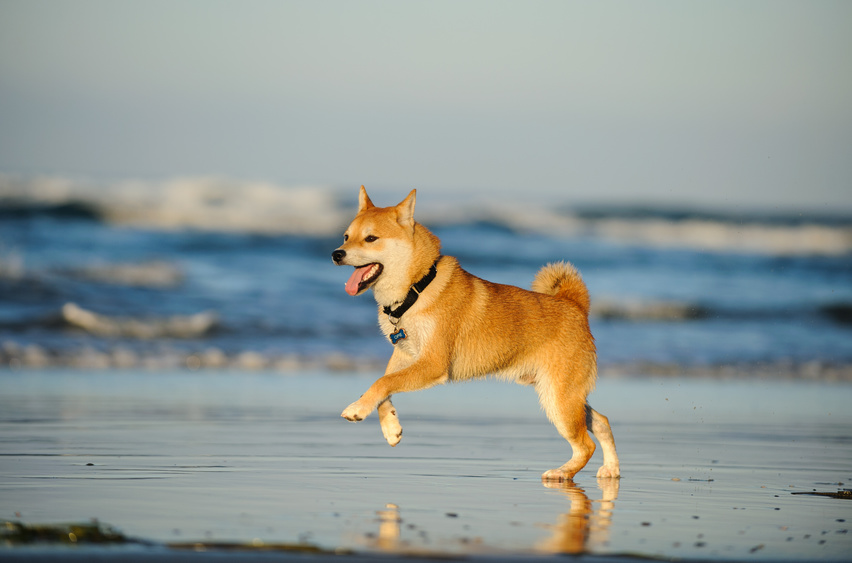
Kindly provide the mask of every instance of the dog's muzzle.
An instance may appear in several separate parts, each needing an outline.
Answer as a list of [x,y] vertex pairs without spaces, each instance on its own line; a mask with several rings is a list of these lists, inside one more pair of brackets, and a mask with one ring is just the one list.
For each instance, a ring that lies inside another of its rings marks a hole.
[[341,261],[345,258],[346,254],[345,250],[338,249],[338,250],[333,251],[332,255],[332,259],[335,264],[340,265]]

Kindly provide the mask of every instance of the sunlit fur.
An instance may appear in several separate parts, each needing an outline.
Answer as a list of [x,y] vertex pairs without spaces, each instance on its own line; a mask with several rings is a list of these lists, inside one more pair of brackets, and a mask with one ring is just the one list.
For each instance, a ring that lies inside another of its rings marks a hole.
[[[489,282],[465,272],[454,257],[442,256],[439,238],[414,220],[415,190],[395,207],[381,208],[374,206],[362,185],[358,213],[346,231],[346,241],[338,250],[345,251],[345,258],[337,263],[353,266],[376,262],[383,265],[383,273],[371,284],[379,309],[379,324],[386,337],[401,327],[408,336],[397,344],[384,374],[360,398],[345,409],[341,416],[352,421],[362,420],[377,408],[384,435],[392,447],[400,441],[402,430],[390,399],[393,394],[423,389],[442,383],[492,375],[535,387],[545,414],[571,446],[574,453],[568,462],[543,474],[544,481],[570,480],[587,463],[596,448],[588,433],[592,432],[602,445],[604,460],[597,477],[619,477],[619,464],[608,420],[588,406],[585,399],[594,387],[596,376],[595,343],[588,326],[589,294],[576,268],[565,262],[550,264],[540,270],[532,285],[533,291]],[[424,277],[437,260],[437,276],[395,327],[383,312],[383,306],[399,306],[413,284]],[[378,237],[370,243],[367,237]]]

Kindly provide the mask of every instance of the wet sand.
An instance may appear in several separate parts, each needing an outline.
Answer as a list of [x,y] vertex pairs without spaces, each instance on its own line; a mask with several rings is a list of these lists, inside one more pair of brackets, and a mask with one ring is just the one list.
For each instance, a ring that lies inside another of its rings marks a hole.
[[0,371],[0,520],[35,524],[99,521],[147,543],[102,547],[0,544],[0,559],[104,555],[160,559],[213,558],[237,546],[258,559],[270,554],[313,560],[337,554],[443,557],[454,556],[509,560],[533,556],[546,560],[558,554],[581,554],[596,561],[616,556],[751,561],[848,560],[852,549],[852,501],[806,493],[836,493],[852,486],[852,387],[848,384],[753,380],[711,380],[623,378],[601,380],[590,402],[610,418],[621,457],[623,479],[616,481],[595,480],[600,454],[571,483],[553,489],[542,485],[539,474],[566,461],[571,451],[541,413],[533,390],[492,380],[451,385],[394,398],[405,431],[401,444],[393,449],[384,442],[375,416],[355,425],[339,418],[340,411],[365,390],[372,376],[317,373],[284,376],[267,373]]

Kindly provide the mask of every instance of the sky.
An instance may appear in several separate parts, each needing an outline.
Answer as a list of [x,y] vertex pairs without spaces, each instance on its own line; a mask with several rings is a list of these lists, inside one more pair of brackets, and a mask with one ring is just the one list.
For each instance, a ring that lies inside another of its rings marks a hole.
[[522,1],[371,1],[197,0],[95,1],[0,0],[0,173],[100,179],[155,178],[210,175],[295,185],[433,190],[440,194],[487,193],[496,197],[617,204],[638,203],[742,208],[852,211],[852,1],[579,2]]

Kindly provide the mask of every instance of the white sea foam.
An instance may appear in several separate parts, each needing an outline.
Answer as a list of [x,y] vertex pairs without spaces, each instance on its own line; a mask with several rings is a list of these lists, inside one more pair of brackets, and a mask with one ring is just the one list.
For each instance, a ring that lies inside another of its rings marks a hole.
[[338,354],[326,354],[314,356],[304,356],[293,354],[274,354],[245,350],[227,353],[214,346],[196,351],[182,350],[168,345],[156,346],[150,349],[135,349],[122,343],[96,348],[89,346],[80,346],[64,349],[53,349],[34,344],[21,345],[13,340],[0,341],[0,369],[41,369],[54,367],[91,370],[128,369],[144,369],[160,371],[166,369],[213,370],[228,370],[237,373],[262,370],[284,373],[302,373],[318,371],[344,372],[348,373],[363,372],[376,373],[382,370],[387,360]]
[[210,311],[187,316],[174,316],[162,319],[118,318],[99,314],[82,308],[73,303],[67,303],[62,307],[61,312],[62,319],[70,326],[82,329],[94,335],[115,338],[147,339],[170,338],[181,338],[188,339],[201,337],[215,330],[219,325],[218,315]]
[[[164,229],[194,229],[214,231],[331,236],[339,234],[354,214],[355,194],[352,190],[351,205],[341,205],[338,192],[326,187],[285,187],[265,182],[255,182],[206,177],[173,179],[160,182],[132,181],[98,184],[55,177],[24,179],[0,175],[0,204],[55,206],[76,204],[115,224]],[[418,205],[418,219],[429,226],[489,222],[523,233],[536,233],[556,237],[591,237],[629,245],[777,255],[843,255],[852,253],[852,222],[799,221],[794,223],[702,217],[677,219],[653,216],[637,217],[602,216],[591,218],[554,208],[546,203],[499,201],[492,197],[463,203]]]
[[794,225],[740,224],[709,220],[686,220],[682,221],[603,219],[589,225],[592,234],[608,239],[642,245],[660,247],[685,248],[710,251],[771,254],[776,255],[842,255],[852,252],[852,228],[811,224]]
[[[165,369],[226,370],[236,374],[259,370],[271,372],[301,374],[315,371],[380,373],[387,359],[335,354],[304,356],[289,354],[279,355],[248,350],[226,353],[214,347],[196,351],[184,351],[170,347],[158,347],[148,350],[135,350],[120,343],[101,349],[85,346],[68,349],[49,349],[36,344],[22,345],[10,340],[0,341],[0,369],[30,369],[63,368],[91,370],[142,369],[161,371]],[[640,361],[625,364],[601,363],[598,374],[605,378],[648,376],[657,378],[664,377],[729,379],[800,380],[852,382],[852,364],[814,361],[799,363],[785,361],[698,365],[666,364]]]

